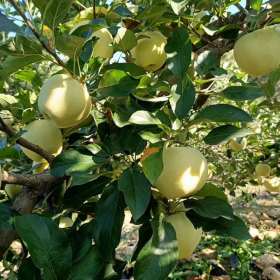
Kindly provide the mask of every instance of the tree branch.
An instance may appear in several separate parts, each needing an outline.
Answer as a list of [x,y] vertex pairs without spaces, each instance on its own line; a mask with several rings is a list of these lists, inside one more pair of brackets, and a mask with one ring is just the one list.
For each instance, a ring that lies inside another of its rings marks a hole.
[[246,2],[245,9],[248,10],[250,9],[251,4],[251,0],[246,0]]
[[44,41],[33,25],[33,24],[26,16],[24,12],[16,2],[15,0],[8,0],[8,1],[14,8],[22,18],[28,27],[32,32],[33,34],[38,40],[42,46],[56,61],[59,65],[65,69],[66,69],[66,65],[64,63],[53,49],[47,44]]
[[[50,154],[40,147],[39,146],[32,143],[21,137],[19,137],[16,141],[16,143],[38,154],[48,161],[51,164],[54,159],[54,156]],[[4,132],[9,136],[12,137],[16,137],[16,131],[11,127],[0,117],[0,130]]]
[[97,18],[96,17],[96,2],[97,1],[93,0],[93,19]]
[[[33,209],[41,197],[45,194],[49,193],[53,186],[62,182],[65,179],[61,177],[55,177],[51,175],[45,174],[30,175],[10,174],[4,171],[2,174],[2,182],[12,184],[20,184],[25,186],[22,191],[18,194],[13,203],[11,209],[18,212],[20,214],[26,214],[31,213]],[[17,232],[13,229],[0,229],[0,261],[3,257],[3,256],[10,245],[17,237]]]
[[37,186],[48,184],[54,184],[62,180],[64,178],[57,177],[47,174],[43,174],[25,175],[19,174],[9,173],[5,171],[2,171],[2,182],[6,184],[15,184],[22,185],[35,189],[39,187]]

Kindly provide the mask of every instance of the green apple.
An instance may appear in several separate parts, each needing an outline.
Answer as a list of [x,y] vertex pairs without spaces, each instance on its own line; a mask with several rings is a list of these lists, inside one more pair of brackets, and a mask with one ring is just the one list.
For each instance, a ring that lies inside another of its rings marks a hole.
[[165,52],[165,46],[167,42],[166,38],[165,38],[161,32],[157,31],[149,31],[145,32],[138,33],[138,38],[137,45],[131,50],[131,54],[135,64],[142,67],[147,71],[153,72],[161,68],[164,64],[166,60],[167,56]]
[[97,40],[94,45],[93,52],[93,57],[100,57],[105,59],[107,58],[108,59],[112,57],[113,55],[113,38],[110,32],[105,27],[94,32],[92,36],[97,37]]
[[253,76],[257,76],[266,75],[275,70],[280,66],[280,54],[279,50],[280,40],[280,26],[273,26],[254,31],[243,36],[237,41],[234,47],[234,56],[237,63],[240,68],[245,72]]
[[202,228],[196,229],[195,228],[191,222],[186,216],[184,212],[179,212],[174,214],[167,217],[166,216],[166,221],[172,224],[173,228],[175,229],[177,241],[178,243],[179,259],[189,259],[192,255],[193,253],[200,241],[202,236]]
[[[21,136],[25,139],[34,144],[39,146],[46,151],[55,156],[59,154],[62,150],[63,144],[63,138],[60,129],[56,126],[54,122],[50,120],[46,120],[42,119],[43,120],[37,120],[32,122],[25,128],[26,132]],[[25,155],[34,161],[38,162],[42,162],[44,160],[41,156],[34,152],[22,146],[22,150]]]
[[258,164],[257,164],[255,168],[255,172],[257,177],[269,177],[271,172],[271,167],[267,164],[260,163]]
[[163,149],[163,169],[160,175],[156,181],[155,186],[159,191],[162,195],[170,199],[179,198],[189,196],[196,193],[202,188],[206,181],[208,177],[208,166],[206,158],[197,150],[193,148],[189,147],[168,147]]
[[80,123],[87,118],[90,112],[91,106],[91,99],[87,90],[86,86],[68,75],[64,74],[59,74],[53,76],[43,83],[38,99],[38,103],[39,111],[46,116],[55,122],[58,127],[62,128],[66,128],[74,126]]

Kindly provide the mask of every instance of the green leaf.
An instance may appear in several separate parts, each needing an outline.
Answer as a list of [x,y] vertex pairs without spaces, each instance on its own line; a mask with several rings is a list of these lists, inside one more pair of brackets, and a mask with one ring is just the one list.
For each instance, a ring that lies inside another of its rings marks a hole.
[[63,231],[59,230],[56,224],[51,219],[33,214],[26,215],[15,217],[15,225],[17,233],[26,245],[34,263],[41,271],[44,279],[65,279],[66,274],[67,276],[72,265],[72,251],[66,235]]
[[217,235],[226,236],[232,237],[241,240],[245,240],[250,239],[250,235],[248,231],[248,229],[244,222],[238,217],[234,215],[232,219],[226,219],[221,217],[217,219],[211,219],[198,215],[195,211],[191,210],[187,212],[188,219],[189,218],[195,226],[196,227],[202,227],[204,232],[213,232]]
[[34,265],[31,258],[30,257],[23,260],[19,268],[18,275],[17,273],[18,280],[40,280],[42,279],[40,275],[40,270],[34,266]]
[[32,85],[39,87],[42,86],[42,81],[39,75],[36,71],[32,70],[20,70],[22,71],[17,71],[15,74],[15,78],[19,80],[32,83]]
[[192,107],[195,101],[195,90],[193,85],[190,79],[186,77],[181,81],[180,80],[177,84],[173,85],[171,89],[172,95],[170,99],[170,102],[172,110],[177,117],[181,119],[185,118],[188,114]]
[[227,201],[227,198],[223,190],[219,187],[211,183],[206,183],[202,189],[193,196],[198,197],[215,197],[221,200]]
[[64,203],[65,207],[70,208],[77,208],[81,207],[84,202],[92,197],[101,193],[102,193],[105,187],[110,181],[110,179],[105,177],[100,177],[95,180],[82,185],[75,186],[68,188],[64,196]]
[[50,27],[50,28],[54,30],[57,25],[63,21],[68,12],[71,7],[74,0],[33,0],[34,5],[40,10],[43,21],[43,23]]
[[141,125],[154,125],[159,124],[161,123],[159,119],[153,116],[150,112],[142,110],[141,110],[133,113],[130,117],[128,121],[129,123]]
[[168,0],[167,2],[169,3],[173,11],[176,15],[180,15],[186,8],[186,4],[188,3],[188,0],[180,0],[182,1],[174,0]]
[[131,261],[135,261],[142,249],[151,238],[153,234],[153,230],[150,221],[146,222],[144,222],[139,229],[138,234],[139,234],[139,238],[137,244],[137,245],[133,254]]
[[176,234],[171,224],[163,222],[158,225],[160,227],[154,231],[153,236],[143,248],[140,252],[137,258],[134,270],[134,276],[135,280],[165,280],[176,265],[178,257],[178,250],[177,245]]
[[99,250],[100,254],[107,260],[109,260],[113,257],[116,246],[120,243],[121,231],[124,219],[124,211],[125,205],[122,193],[118,189],[117,184],[113,184],[106,189],[102,195],[101,199],[98,201],[96,213],[96,218],[94,226],[94,238],[96,245]]
[[202,199],[189,199],[184,202],[185,205],[187,209],[191,209],[199,215],[206,218],[215,219],[222,217],[226,219],[233,219],[233,215],[234,216],[232,207],[227,203],[227,201],[212,196],[208,196]]
[[219,57],[216,52],[207,50],[199,54],[199,55],[196,62],[196,66],[195,69],[200,76],[205,76],[218,68],[220,63],[219,58]]
[[18,159],[20,158],[20,154],[18,150],[16,148],[12,147],[7,147],[0,149],[0,160],[13,159]]
[[152,185],[153,184],[154,184],[161,173],[163,168],[162,153],[162,149],[152,154],[143,160],[142,163],[143,171],[145,175]]
[[11,74],[28,65],[33,63],[42,61],[43,59],[42,55],[36,54],[20,54],[16,56],[9,56],[5,59],[1,65],[0,74],[0,79],[4,80],[8,78],[10,74]]
[[226,88],[223,92],[223,94],[226,98],[237,101],[252,100],[257,99],[255,98],[265,97],[265,94],[261,88],[254,86],[233,86]]
[[138,84],[138,81],[129,76],[126,72],[119,70],[108,70],[104,75],[99,85],[98,91],[99,93],[102,97],[106,97],[110,96],[114,97],[129,96],[136,88]]
[[60,177],[65,175],[69,175],[81,172],[86,172],[91,170],[98,165],[96,163],[93,159],[93,156],[82,154],[79,152],[75,150],[68,150],[63,153],[57,157],[55,159],[51,167],[51,173],[52,175]]
[[250,2],[250,6],[255,10],[259,12],[262,6],[263,0],[251,0]]
[[135,78],[139,78],[141,76],[145,75],[145,72],[142,67],[140,67],[132,63],[112,63],[114,64],[107,65],[103,67],[102,72],[103,73],[108,70],[120,70],[126,73]]
[[137,45],[137,39],[135,35],[131,30],[121,27],[118,31],[115,37],[115,46],[116,50],[122,51],[124,52],[128,51]]
[[203,109],[195,116],[195,120],[199,121],[204,120],[216,122],[250,122],[252,121],[252,117],[246,112],[234,106],[226,104],[218,104],[214,105],[211,105]]
[[71,58],[78,58],[82,50],[82,48],[85,42],[85,39],[77,36],[69,35],[64,35],[60,34],[56,36],[55,41],[56,48],[61,52]]
[[8,33],[13,32],[20,34],[24,34],[24,32],[21,27],[20,27],[17,25],[11,20],[7,18],[4,14],[0,12],[0,32],[4,32]]
[[[24,55],[28,54],[33,55],[38,54],[42,54],[42,48],[41,44],[29,37],[21,36],[17,36],[16,39],[16,45],[18,52],[19,50],[21,55],[25,54]],[[19,53],[16,53],[15,55],[16,57]]]
[[250,129],[244,128],[240,128],[230,125],[224,125],[213,129],[204,139],[205,143],[209,145],[214,145],[223,144],[227,142],[229,140],[233,138],[243,137],[254,133]]
[[168,57],[167,62],[168,67],[172,72],[175,75],[181,78],[182,80],[186,75],[186,73],[190,64],[191,60],[192,45],[186,28],[181,27],[172,32],[172,34],[170,38],[169,36],[168,42],[165,48]]
[[139,172],[138,168],[130,168],[123,172],[123,173],[119,180],[118,185],[119,189],[123,192],[124,198],[126,203],[129,207],[132,213],[134,220],[137,221],[145,212],[149,204],[151,197],[151,187],[149,182],[143,174]]
[[105,265],[104,260],[100,254],[96,246],[93,246],[88,252],[78,263],[74,264],[70,272],[70,274],[67,280],[75,280],[94,279],[103,279]]
[[13,229],[13,221],[12,212],[8,204],[4,203],[0,203],[0,231],[7,231]]

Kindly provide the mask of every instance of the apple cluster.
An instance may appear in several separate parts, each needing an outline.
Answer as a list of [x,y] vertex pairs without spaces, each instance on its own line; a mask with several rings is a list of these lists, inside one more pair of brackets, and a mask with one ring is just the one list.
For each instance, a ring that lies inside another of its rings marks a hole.
[[[161,173],[154,185],[160,194],[162,196],[172,201],[191,196],[201,190],[208,178],[208,164],[206,158],[196,149],[189,147],[165,147],[162,152],[163,168]],[[179,255],[179,259],[186,259],[190,258],[201,239],[202,235],[202,230],[200,227],[197,230],[185,214],[186,210],[180,203],[171,214],[166,217],[167,222],[171,223],[175,230],[178,243]],[[148,157],[157,152],[158,152],[159,148],[151,147],[144,152],[141,160],[142,164]],[[188,234],[186,239],[186,233]]]

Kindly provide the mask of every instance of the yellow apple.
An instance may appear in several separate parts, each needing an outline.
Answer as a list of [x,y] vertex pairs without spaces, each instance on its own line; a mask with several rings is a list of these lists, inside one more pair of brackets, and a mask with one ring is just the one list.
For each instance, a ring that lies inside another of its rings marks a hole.
[[67,228],[72,227],[74,223],[72,219],[69,217],[61,217],[59,221],[59,228]]
[[263,184],[268,191],[273,192],[280,192],[280,178],[278,177],[273,177],[271,178],[264,178],[263,183]]
[[[74,29],[82,24],[89,23],[93,20],[93,7],[88,7],[90,8],[87,8],[78,13],[74,18],[65,24],[69,29]],[[95,11],[96,17],[101,18],[99,17],[104,17],[107,15],[108,11],[105,7],[100,6],[96,6],[95,9]]]
[[235,139],[231,139],[228,144],[230,149],[236,152],[240,152],[241,150],[245,149],[247,145],[247,141],[246,138],[243,138],[240,142]]
[[176,213],[167,217],[166,216],[166,221],[170,223],[171,223],[175,230],[176,234],[177,241],[178,243],[179,259],[189,259],[193,253],[200,241],[202,236],[202,228],[196,229],[195,228],[191,222],[185,215],[186,214],[182,212],[180,213]]
[[163,66],[165,62],[167,57],[165,51],[165,46],[167,42],[166,38],[165,38],[161,32],[157,31],[149,31],[143,32],[138,34],[138,38],[137,45],[131,50],[131,54],[135,64],[142,67],[147,71],[155,71],[159,69]]
[[[25,128],[26,132],[21,136],[30,142],[39,146],[46,151],[55,156],[59,154],[62,150],[63,142],[63,138],[60,129],[56,126],[54,122],[50,120],[46,120],[42,119],[43,120],[37,120],[32,122]],[[30,150],[26,148],[22,147],[22,150],[25,155],[34,161],[40,162],[44,159],[41,156]]]
[[105,27],[94,32],[93,35],[94,36],[98,38],[96,42],[95,43],[93,50],[93,57],[110,58],[113,56],[113,38],[110,32]]
[[255,172],[258,177],[269,177],[271,172],[271,167],[267,164],[260,163],[258,164],[257,164],[255,168]]
[[46,81],[45,82],[42,87],[38,99],[38,103],[39,111],[46,116],[54,121],[58,127],[62,128],[66,128],[74,126],[78,124],[87,118],[90,112],[91,104],[91,100],[89,94],[85,85],[74,79],[68,75],[64,74],[59,74],[53,76]]
[[172,199],[189,196],[197,192],[202,188],[206,181],[208,177],[208,168],[207,161],[203,155],[197,150],[193,148],[189,147],[169,147],[163,149],[163,169],[160,175],[156,181],[155,186],[163,196]]
[[11,199],[15,198],[18,194],[19,193],[21,192],[22,188],[22,186],[21,185],[11,184],[6,184],[5,187],[5,191],[9,197]]
[[[92,20],[93,18],[93,7],[89,7],[81,11],[74,19],[75,23],[77,24],[81,22],[81,21],[88,20]],[[104,7],[100,6],[96,6],[95,9],[95,14],[99,16],[105,16],[108,12],[108,10]]]
[[253,76],[257,76],[266,75],[275,70],[280,66],[280,54],[279,50],[280,40],[280,26],[274,26],[257,30],[241,37],[236,43],[234,47],[234,56],[237,63],[240,68],[245,72]]

